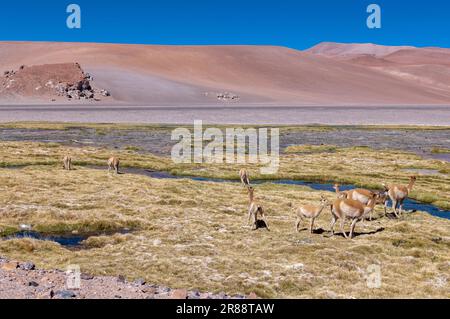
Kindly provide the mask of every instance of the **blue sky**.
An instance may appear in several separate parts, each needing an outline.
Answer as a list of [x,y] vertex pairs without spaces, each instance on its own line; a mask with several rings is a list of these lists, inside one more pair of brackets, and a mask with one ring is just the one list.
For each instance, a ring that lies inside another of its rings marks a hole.
[[[411,1],[401,0],[318,0],[314,1],[288,0],[269,1],[265,0],[190,0],[132,0],[124,1],[90,0],[69,0],[1,1],[0,40],[94,42],[159,44],[242,44],[279,45],[300,49],[305,49],[323,41],[344,42],[369,42],[390,45],[406,45],[450,47],[450,1],[444,0]],[[78,30],[71,30],[66,27],[66,6],[71,3],[80,4],[82,11],[82,28]],[[378,3],[382,9],[382,30],[369,30],[366,25],[367,16],[366,7],[372,3]]]

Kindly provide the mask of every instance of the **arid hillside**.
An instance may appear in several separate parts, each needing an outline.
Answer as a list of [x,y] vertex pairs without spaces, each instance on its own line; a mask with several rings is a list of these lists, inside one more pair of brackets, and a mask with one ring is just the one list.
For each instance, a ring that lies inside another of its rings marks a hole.
[[402,46],[396,47],[383,46],[371,44],[350,44],[328,43],[322,43],[306,51],[313,54],[330,58],[340,62],[344,61],[356,65],[360,65],[396,78],[399,80],[415,85],[420,85],[425,90],[440,90],[443,94],[447,94],[450,89],[450,50],[439,48],[419,48]]
[[[23,65],[30,66],[65,63],[77,63],[92,76],[97,86],[110,91],[114,101],[125,104],[164,105],[202,105],[247,104],[292,105],[365,105],[450,104],[450,73],[445,65],[449,62],[450,51],[445,49],[418,49],[410,47],[383,47],[372,45],[341,45],[326,44],[304,52],[282,47],[254,46],[165,46],[65,43],[2,42],[0,46],[0,71],[17,70]],[[31,101],[48,100],[22,92]],[[0,94],[0,104],[10,103],[4,94]]]

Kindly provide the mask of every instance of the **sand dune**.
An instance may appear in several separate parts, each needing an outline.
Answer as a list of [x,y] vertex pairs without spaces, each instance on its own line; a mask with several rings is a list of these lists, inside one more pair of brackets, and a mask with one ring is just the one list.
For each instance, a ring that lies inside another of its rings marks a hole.
[[[331,44],[304,52],[281,47],[257,46],[161,46],[65,43],[34,43],[0,42],[0,70],[18,69],[20,65],[39,65],[43,64],[77,62],[94,77],[96,84],[110,91],[116,102],[127,104],[158,105],[168,104],[172,105],[197,104],[221,106],[231,104],[304,105],[323,105],[450,104],[450,91],[445,89],[450,82],[448,69],[440,70],[429,64],[418,66],[403,61],[440,61],[441,57],[447,57],[449,50],[431,48],[418,52],[412,47],[398,47],[394,48],[369,45],[362,46],[354,45],[336,45],[335,50]],[[230,92],[238,96],[239,100],[226,102],[217,100],[217,93]],[[4,100],[0,96],[0,103],[7,104]]]

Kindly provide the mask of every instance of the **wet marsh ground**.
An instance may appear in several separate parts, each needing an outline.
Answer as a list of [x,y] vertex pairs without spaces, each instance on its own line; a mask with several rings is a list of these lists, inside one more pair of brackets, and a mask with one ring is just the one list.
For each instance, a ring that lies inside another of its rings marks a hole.
[[[78,264],[84,272],[100,275],[124,275],[130,280],[144,278],[149,282],[173,287],[234,294],[246,294],[253,292],[262,297],[365,298],[450,298],[450,221],[420,212],[408,213],[399,220],[383,217],[383,207],[377,207],[374,221],[357,224],[355,240],[345,240],[339,233],[331,238],[329,233],[330,213],[326,209],[316,223],[316,234],[308,234],[306,222],[299,234],[294,231],[295,209],[298,205],[319,203],[322,194],[331,200],[336,196],[329,192],[317,191],[305,186],[266,183],[256,186],[256,198],[266,209],[271,231],[263,229],[251,231],[246,219],[247,197],[245,189],[237,183],[215,183],[194,181],[189,179],[160,179],[134,174],[115,175],[106,171],[106,161],[110,155],[120,156],[124,166],[170,172],[178,175],[223,178],[236,178],[240,166],[216,164],[176,165],[168,157],[124,146],[98,145],[75,146],[55,141],[2,141],[0,147],[0,231],[5,234],[15,233],[20,224],[32,225],[33,230],[44,233],[113,231],[119,229],[134,229],[129,233],[89,237],[84,243],[85,249],[73,250],[51,241],[21,238],[0,241],[0,255],[16,260],[32,260],[42,269],[64,268],[70,264]],[[382,182],[407,183],[410,170],[427,170],[425,175],[417,171],[418,180],[411,197],[447,209],[450,205],[450,164],[443,160],[424,158],[411,152],[351,146],[344,147],[328,142],[323,145],[292,145],[282,153],[280,171],[270,179],[289,179],[343,182],[378,189]],[[368,269],[371,265],[380,265],[382,284],[377,290],[367,287]],[[71,154],[76,168],[72,171],[63,171],[61,159],[66,154]],[[253,178],[263,178],[257,167],[248,167]],[[103,165],[105,170],[90,168]]]

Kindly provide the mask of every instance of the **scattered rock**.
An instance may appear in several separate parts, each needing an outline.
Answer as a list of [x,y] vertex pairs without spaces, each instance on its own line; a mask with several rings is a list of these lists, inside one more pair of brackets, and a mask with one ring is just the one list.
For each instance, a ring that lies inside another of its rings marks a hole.
[[7,271],[11,271],[16,270],[19,266],[19,264],[20,263],[12,261],[14,262],[8,262],[4,264],[1,266],[1,270]]
[[202,294],[198,291],[193,291],[188,294],[188,299],[200,299],[201,295]]
[[177,299],[180,300],[187,299],[188,293],[186,289],[175,289],[177,290],[173,290],[170,296],[172,300],[173,299]]
[[289,269],[297,271],[300,271],[304,269],[304,264],[300,263],[296,263],[298,264],[295,264],[288,266]]
[[[191,299],[230,299],[230,296],[225,294],[202,293],[197,290],[189,291],[185,289],[181,289],[173,290],[168,287],[151,284],[146,284],[144,279],[137,279],[132,284],[128,283],[123,275],[116,277],[107,276],[95,277],[89,274],[82,273],[80,276],[83,281],[81,290],[68,289],[66,285],[67,279],[67,275],[65,271],[61,270],[48,270],[36,269],[35,263],[29,262],[20,263],[0,257],[0,298],[8,298],[49,299],[53,298],[58,299],[111,299],[115,298],[126,299],[130,298],[135,299],[174,299],[178,300]],[[243,295],[232,299],[246,298]]]
[[89,274],[83,273],[80,275],[80,279],[85,280],[90,280],[94,279],[94,276]]
[[26,271],[31,271],[36,269],[34,268],[36,268],[34,263],[30,262],[25,262],[27,263],[20,264],[19,268]]
[[135,279],[134,284],[135,284],[139,286],[142,286],[146,284],[146,281],[143,279],[141,278],[136,280]]
[[58,297],[64,299],[68,299],[75,298],[76,296],[75,292],[74,292],[70,290],[60,290],[62,291],[58,291],[53,295],[56,297]]
[[100,89],[100,94],[105,97],[109,97],[111,95],[109,91],[102,89],[101,91]]
[[257,295],[255,295],[257,294],[253,292],[249,294],[248,299],[250,299],[255,300],[253,299],[258,299]]
[[217,99],[223,101],[231,101],[238,100],[241,98],[237,95],[232,93],[226,92],[222,93],[218,93],[217,95]]

